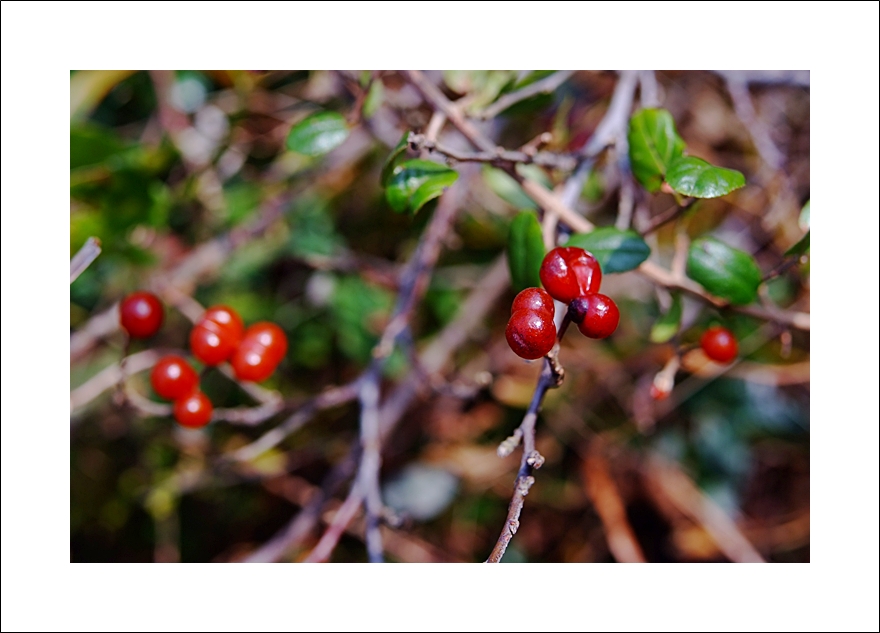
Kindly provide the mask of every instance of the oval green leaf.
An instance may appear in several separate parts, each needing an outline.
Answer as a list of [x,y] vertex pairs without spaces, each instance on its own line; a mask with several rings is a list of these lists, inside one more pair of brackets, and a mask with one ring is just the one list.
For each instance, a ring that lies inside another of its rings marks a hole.
[[680,329],[682,314],[682,304],[680,295],[677,293],[672,295],[672,303],[668,311],[657,320],[652,328],[650,335],[650,340],[654,343],[664,343],[670,340]]
[[386,198],[395,212],[402,213],[408,210],[415,213],[427,202],[440,196],[445,188],[454,183],[458,177],[458,173],[443,165],[422,159],[413,159],[400,164],[394,168],[386,189]]
[[666,178],[669,185],[678,193],[695,198],[716,198],[727,194],[745,185],[745,179],[742,173],[738,171],[714,166],[702,159],[688,156],[684,156],[673,161],[669,168]]
[[385,161],[382,168],[381,173],[380,180],[382,187],[387,187],[401,156],[407,148],[408,144],[408,140],[410,132],[406,131]]
[[611,227],[600,227],[591,232],[572,235],[565,245],[580,247],[590,252],[598,261],[604,274],[625,272],[636,268],[650,256],[650,248],[638,233],[632,230],[622,230]]
[[309,156],[320,156],[332,150],[344,142],[349,133],[348,126],[343,116],[336,112],[319,112],[308,116],[293,127],[288,135],[286,144],[289,150]]
[[632,116],[629,123],[628,138],[630,163],[633,174],[640,183],[649,191],[656,192],[662,184],[671,163],[683,153],[685,143],[677,133],[672,115],[665,109],[643,109]]
[[513,287],[518,292],[526,288],[541,286],[539,272],[545,253],[540,225],[535,214],[529,211],[523,211],[516,216],[511,224],[508,239],[508,262]]
[[755,300],[762,277],[760,270],[752,255],[731,247],[716,239],[707,237],[696,240],[692,243],[689,251],[687,265],[687,275],[706,289],[709,293],[727,300],[734,305],[745,305]]

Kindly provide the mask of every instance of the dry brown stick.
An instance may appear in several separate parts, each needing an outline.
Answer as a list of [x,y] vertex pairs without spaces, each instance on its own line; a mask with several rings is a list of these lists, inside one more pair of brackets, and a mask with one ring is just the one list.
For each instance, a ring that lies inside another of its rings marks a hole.
[[645,465],[645,474],[649,483],[653,485],[681,511],[706,529],[726,556],[734,562],[766,562],[763,558],[738,528],[736,523],[677,466],[655,454],[650,456]]
[[647,562],[640,546],[627,519],[625,506],[615,483],[604,455],[602,442],[597,438],[590,443],[589,449],[582,463],[582,474],[585,489],[591,500],[603,525],[609,550],[618,562],[627,562],[640,563]]
[[70,283],[72,284],[79,276],[98,256],[101,252],[101,244],[99,239],[95,237],[89,237],[85,243],[70,261]]

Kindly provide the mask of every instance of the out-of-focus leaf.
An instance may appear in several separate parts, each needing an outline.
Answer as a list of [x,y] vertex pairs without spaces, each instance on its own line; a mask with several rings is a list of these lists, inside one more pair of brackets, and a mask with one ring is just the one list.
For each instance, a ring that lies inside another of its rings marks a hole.
[[84,120],[88,115],[117,84],[134,73],[136,71],[124,70],[81,70],[72,75],[70,81],[70,112],[71,120]]
[[650,248],[640,235],[631,229],[622,230],[611,227],[600,227],[589,233],[573,234],[565,245],[583,248],[594,255],[598,261],[604,274],[625,272],[636,268],[650,256]]
[[427,202],[440,196],[445,189],[456,181],[458,177],[457,172],[443,165],[422,159],[413,159],[396,166],[386,188],[386,198],[394,211],[401,213],[408,211],[415,213]]
[[383,487],[383,499],[391,508],[408,515],[419,521],[426,521],[435,517],[445,510],[455,497],[459,486],[458,478],[447,471],[433,466],[418,464],[410,464]]
[[523,191],[519,184],[510,176],[500,169],[485,164],[481,172],[486,183],[493,192],[513,207],[523,209],[537,209],[537,204],[528,196]]
[[78,125],[70,128],[70,169],[74,170],[85,166],[98,164],[119,153],[126,149],[127,145],[111,131],[95,126]]
[[688,156],[682,156],[671,163],[666,178],[669,185],[677,192],[694,198],[716,198],[727,194],[745,185],[745,177],[738,171],[714,166],[702,159]]
[[785,256],[799,256],[804,254],[810,250],[810,235],[809,231],[799,241],[785,252]]
[[407,148],[409,133],[408,131],[403,134],[401,138],[390,154],[386,159],[381,170],[380,182],[383,187],[387,187],[390,180],[398,163],[400,158]]
[[672,303],[668,311],[657,320],[652,328],[650,335],[650,340],[654,343],[664,343],[670,340],[680,329],[682,314],[682,304],[680,295],[676,293],[672,298]]
[[455,91],[461,94],[467,94],[469,98],[468,103],[468,111],[478,111],[496,99],[500,92],[516,79],[516,71],[488,70],[457,70],[455,71],[443,71],[444,82]]
[[508,240],[508,260],[513,288],[518,292],[528,287],[540,287],[539,271],[545,253],[540,225],[534,213],[529,211],[523,211],[516,216],[511,224]]
[[343,144],[349,133],[349,129],[344,117],[337,112],[327,111],[312,114],[293,126],[287,138],[287,147],[291,150],[309,156],[320,156]]
[[629,123],[628,137],[630,161],[633,174],[636,178],[648,191],[655,192],[659,189],[673,160],[682,155],[685,146],[684,142],[677,133],[672,115],[665,109],[643,109],[633,115]]
[[810,227],[810,201],[808,200],[803,207],[799,217],[799,227],[805,231],[809,231]]
[[692,242],[688,255],[687,268],[687,275],[697,282],[713,295],[725,299],[736,305],[748,304],[755,300],[762,277],[760,269],[752,256],[742,251],[733,248],[715,238],[705,237]]

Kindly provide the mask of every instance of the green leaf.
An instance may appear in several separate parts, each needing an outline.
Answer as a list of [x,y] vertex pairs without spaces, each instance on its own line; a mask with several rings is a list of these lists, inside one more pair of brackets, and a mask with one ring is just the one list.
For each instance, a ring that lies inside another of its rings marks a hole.
[[405,131],[398,143],[384,162],[381,172],[380,180],[382,187],[387,187],[397,165],[399,157],[404,153],[407,148],[408,144],[409,131]]
[[537,209],[536,203],[528,196],[524,192],[517,181],[504,171],[486,164],[482,169],[482,175],[484,180],[491,190],[506,202],[515,208],[526,209]]
[[681,156],[686,144],[677,133],[672,115],[665,109],[643,109],[632,116],[629,124],[628,139],[631,168],[634,176],[648,191],[655,192],[659,189],[673,160]]
[[650,335],[650,340],[654,343],[664,343],[671,339],[680,329],[682,314],[682,304],[680,295],[677,293],[672,295],[672,303],[668,311],[658,319],[652,328]]
[[344,117],[336,112],[328,111],[314,113],[293,126],[287,138],[287,148],[293,151],[309,156],[319,156],[328,152],[343,143],[349,134],[349,130]]
[[799,217],[799,226],[802,230],[809,231],[810,227],[810,201],[808,200],[803,207]]
[[691,245],[688,256],[687,267],[687,275],[700,284],[709,292],[718,297],[729,300],[731,304],[740,305],[747,304],[755,300],[762,277],[760,270],[752,255],[731,247],[716,239],[707,237],[694,241]]
[[413,159],[396,166],[386,188],[386,197],[393,210],[399,213],[409,210],[415,214],[425,203],[440,196],[445,188],[454,183],[458,177],[458,173],[443,165],[420,159]]
[[801,256],[810,250],[810,232],[808,231],[798,242],[785,252],[785,256]]
[[739,171],[717,167],[699,158],[687,156],[683,156],[673,161],[669,168],[666,178],[669,185],[677,192],[694,198],[716,198],[727,194],[745,185],[745,178]]
[[529,211],[523,211],[516,216],[511,224],[508,239],[508,260],[513,288],[518,292],[528,287],[541,287],[539,272],[545,253],[540,225],[535,214]]
[[600,227],[591,232],[572,235],[565,245],[580,247],[593,254],[598,261],[604,274],[625,272],[636,268],[650,256],[650,248],[638,233],[632,230],[622,230],[611,227]]

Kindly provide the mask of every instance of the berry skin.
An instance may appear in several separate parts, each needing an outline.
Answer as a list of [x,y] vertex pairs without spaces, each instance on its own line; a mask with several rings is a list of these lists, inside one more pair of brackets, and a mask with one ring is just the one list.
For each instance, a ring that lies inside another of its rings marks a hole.
[[153,293],[140,291],[128,295],[120,304],[120,323],[122,328],[126,330],[131,338],[147,338],[153,336],[160,328],[164,319],[164,312],[161,302]]
[[539,312],[546,315],[552,320],[555,315],[555,306],[552,298],[546,291],[540,288],[527,288],[519,293],[514,300],[511,309],[511,314],[521,310],[525,310],[535,312]]
[[173,414],[178,423],[187,428],[199,428],[203,427],[209,423],[213,412],[213,405],[205,394],[201,391],[195,390],[188,395],[175,401],[173,407]]
[[153,367],[150,378],[154,391],[161,397],[168,400],[177,400],[191,393],[197,388],[199,380],[196,372],[184,359],[178,356],[172,355],[164,357]]
[[268,322],[261,322],[253,325],[246,330],[240,344],[230,359],[237,380],[260,382],[270,377],[287,352],[288,344],[286,336],[279,326]]
[[608,337],[617,329],[620,317],[619,309],[611,298],[603,294],[595,293],[579,297],[572,301],[569,307],[569,312],[573,321],[578,325],[578,329],[588,338],[601,339]]
[[706,330],[703,334],[700,340],[700,345],[707,357],[719,363],[728,363],[734,360],[738,354],[738,344],[736,338],[730,330],[719,326],[713,326]]
[[216,306],[208,309],[190,333],[190,348],[194,356],[202,362],[209,366],[217,365],[229,359],[241,342],[244,332],[244,327],[241,317],[233,310],[225,306]]
[[506,337],[510,347],[517,355],[525,359],[534,360],[546,355],[553,347],[556,341],[557,332],[552,315],[538,311],[518,310],[512,314],[506,329]]
[[568,304],[577,297],[598,292],[601,283],[602,273],[598,262],[594,256],[583,249],[576,247],[558,247],[547,253],[542,263],[539,274],[543,286],[553,298],[563,303]]

